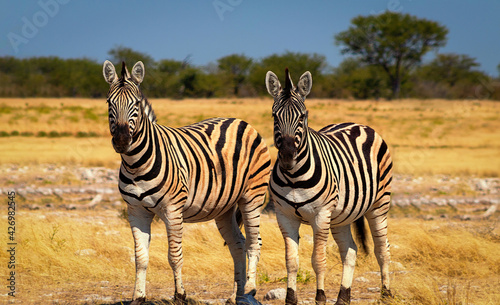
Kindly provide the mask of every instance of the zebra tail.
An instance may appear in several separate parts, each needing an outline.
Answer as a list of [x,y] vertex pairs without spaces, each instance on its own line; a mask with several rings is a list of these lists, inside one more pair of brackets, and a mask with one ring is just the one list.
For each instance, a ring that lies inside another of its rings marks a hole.
[[368,240],[368,233],[367,228],[365,222],[365,217],[361,217],[355,221],[354,231],[356,237],[356,241],[360,249],[363,254],[368,254],[368,247],[369,249]]

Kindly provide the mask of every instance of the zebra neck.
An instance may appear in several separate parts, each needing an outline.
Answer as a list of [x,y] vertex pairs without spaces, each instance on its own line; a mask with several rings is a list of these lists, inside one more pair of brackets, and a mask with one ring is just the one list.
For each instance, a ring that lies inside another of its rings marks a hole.
[[158,145],[158,136],[156,136],[156,131],[153,123],[145,116],[143,110],[138,113],[137,125],[132,138],[129,151],[125,154],[121,154],[122,161],[122,165],[129,169],[130,173],[144,170],[144,167],[149,167],[151,162],[149,161],[151,155],[154,155],[153,148]]
[[307,172],[311,165],[315,163],[314,159],[314,155],[311,149],[311,139],[308,131],[305,135],[304,141],[297,153],[296,165],[290,170],[284,173],[287,176],[293,180],[295,178],[302,180],[301,176],[306,172]]

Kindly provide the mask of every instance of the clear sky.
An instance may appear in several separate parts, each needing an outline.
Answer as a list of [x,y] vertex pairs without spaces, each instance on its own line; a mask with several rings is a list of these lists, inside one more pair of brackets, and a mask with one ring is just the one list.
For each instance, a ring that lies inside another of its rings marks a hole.
[[[166,58],[180,60],[190,55],[192,65],[205,65],[227,55],[238,53],[257,59],[286,51],[324,54],[330,66],[337,66],[343,59],[339,47],[334,45],[333,35],[347,29],[354,16],[380,13],[389,10],[407,13],[439,22],[450,30],[446,47],[439,49],[440,53],[450,52],[470,55],[481,64],[480,69],[493,76],[498,76],[497,66],[500,62],[500,1],[496,0],[327,0],[294,1],[290,0],[216,0],[150,1],[41,0],[37,1],[0,0],[0,56],[10,55],[22,58],[36,56],[58,56],[64,58],[89,58],[101,62],[108,58],[108,51],[115,46],[121,45],[148,54],[157,60]],[[433,59],[432,54],[425,59]]]

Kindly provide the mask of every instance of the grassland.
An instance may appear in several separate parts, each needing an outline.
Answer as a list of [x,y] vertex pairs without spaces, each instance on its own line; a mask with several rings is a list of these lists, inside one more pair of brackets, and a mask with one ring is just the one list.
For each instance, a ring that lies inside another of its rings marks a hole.
[[[394,102],[322,100],[306,100],[309,111],[309,123],[312,128],[318,129],[328,124],[351,121],[372,126],[389,142],[395,161],[395,168],[397,173],[418,175],[431,174],[474,175],[488,177],[498,177],[500,171],[500,103],[488,101],[403,100]],[[0,136],[0,163],[30,164],[51,163],[115,167],[118,159],[111,146],[107,118],[107,106],[104,100],[80,99],[0,99]],[[215,116],[242,118],[258,129],[271,147],[272,139],[271,98],[254,99],[156,100],[152,101],[159,123],[174,127],[182,126]]]
[[[18,303],[27,304],[113,304],[130,300],[134,282],[133,242],[128,224],[120,215],[125,204],[112,205],[111,201],[90,210],[68,210],[56,207],[64,200],[56,195],[34,197],[18,198],[17,239]],[[488,101],[455,101],[433,100],[369,101],[307,100],[310,127],[318,129],[327,124],[352,121],[372,126],[387,140],[393,155],[400,195],[437,196],[446,191],[442,176],[461,177],[500,177],[500,103]],[[389,221],[392,258],[392,283],[396,298],[393,304],[500,304],[500,249],[499,210],[488,219],[475,219],[465,222],[452,214],[440,219],[443,213],[457,213],[452,206],[435,208],[433,220],[426,220],[412,206],[406,208],[394,207]],[[23,187],[102,187],[97,183],[91,185],[77,177],[57,168],[88,167],[101,166],[115,170],[119,165],[119,157],[111,147],[107,118],[107,106],[104,100],[80,99],[0,99],[0,189]],[[184,281],[189,295],[192,299],[223,303],[232,290],[232,262],[214,223],[186,224],[184,247]],[[270,147],[274,159],[276,152],[272,145],[271,98],[256,99],[152,100],[159,123],[174,127],[182,126],[214,116],[239,117],[251,123],[263,136]],[[273,215],[265,214],[262,223],[263,254],[258,267],[259,289],[257,297],[260,301],[268,290],[285,286],[284,245]],[[166,234],[163,223],[154,222],[150,264],[148,274],[148,296],[157,301],[170,298],[173,294],[173,276],[168,264]],[[370,304],[377,300],[380,279],[375,258],[372,254],[358,258],[352,294],[356,304]],[[315,283],[310,260],[312,249],[312,233],[309,227],[303,226],[301,230],[299,299],[313,303]],[[336,245],[330,237],[328,248],[327,296],[329,301],[336,297],[340,280],[341,265]],[[469,180],[459,180],[445,196],[477,196],[477,192],[470,190]],[[7,251],[0,251],[2,278],[6,275]],[[0,303],[11,301],[4,290],[0,290]],[[410,191],[403,188],[405,181],[417,180]],[[0,219],[6,233],[6,208]],[[6,246],[8,234],[0,234],[0,242]],[[39,210],[27,209],[33,202],[43,207]],[[15,173],[6,168],[24,169]],[[282,301],[269,301],[268,304],[282,304]],[[499,196],[492,192],[488,196]]]
[[[48,211],[20,212],[18,258],[18,298],[23,304],[40,303],[46,300],[50,303],[75,304],[81,303],[100,304],[130,300],[134,280],[133,243],[127,222],[117,216],[116,211],[101,211],[79,212]],[[460,223],[454,221],[442,222],[393,217],[390,221],[392,253],[392,276],[393,290],[396,294],[395,304],[498,304],[500,280],[500,245],[499,232],[493,232],[496,224],[491,221]],[[222,302],[231,293],[232,269],[231,258],[213,222],[186,225],[184,245],[185,261],[183,270],[186,289],[192,299]],[[258,296],[260,300],[268,290],[285,286],[284,245],[273,215],[264,215],[261,230],[263,242],[262,255],[258,269],[259,287]],[[155,222],[152,229],[153,233],[148,278],[148,295],[155,300],[170,299],[173,294],[173,276],[168,264],[166,234],[163,223]],[[378,298],[378,293],[369,290],[379,287],[380,279],[375,257],[371,254],[358,258],[352,295],[357,304],[369,304]],[[310,263],[312,247],[312,233],[310,227],[302,226],[301,232],[299,293],[301,300],[313,301],[315,289],[314,273]],[[336,297],[340,280],[341,265],[336,244],[330,238],[328,246],[328,273],[326,285],[329,300]],[[7,254],[3,250],[0,254],[1,261],[7,260]],[[6,238],[3,234],[1,243],[6,244]],[[276,300],[268,304],[282,304]]]

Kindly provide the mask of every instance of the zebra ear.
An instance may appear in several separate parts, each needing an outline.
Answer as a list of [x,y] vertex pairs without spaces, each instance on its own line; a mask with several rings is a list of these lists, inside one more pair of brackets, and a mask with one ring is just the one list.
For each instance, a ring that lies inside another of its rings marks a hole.
[[145,72],[145,70],[144,65],[141,60],[134,65],[132,69],[131,76],[132,80],[137,84],[143,83],[142,82],[144,78]]
[[116,72],[114,65],[110,62],[111,61],[106,60],[103,65],[103,75],[105,80],[110,84],[111,84],[118,78]]
[[297,85],[297,90],[300,95],[304,98],[310,93],[312,86],[312,76],[310,72],[308,71],[301,76]]
[[276,98],[281,90],[281,85],[279,81],[277,76],[272,71],[268,71],[266,75],[266,80],[265,78],[266,86],[266,87],[270,95]]

